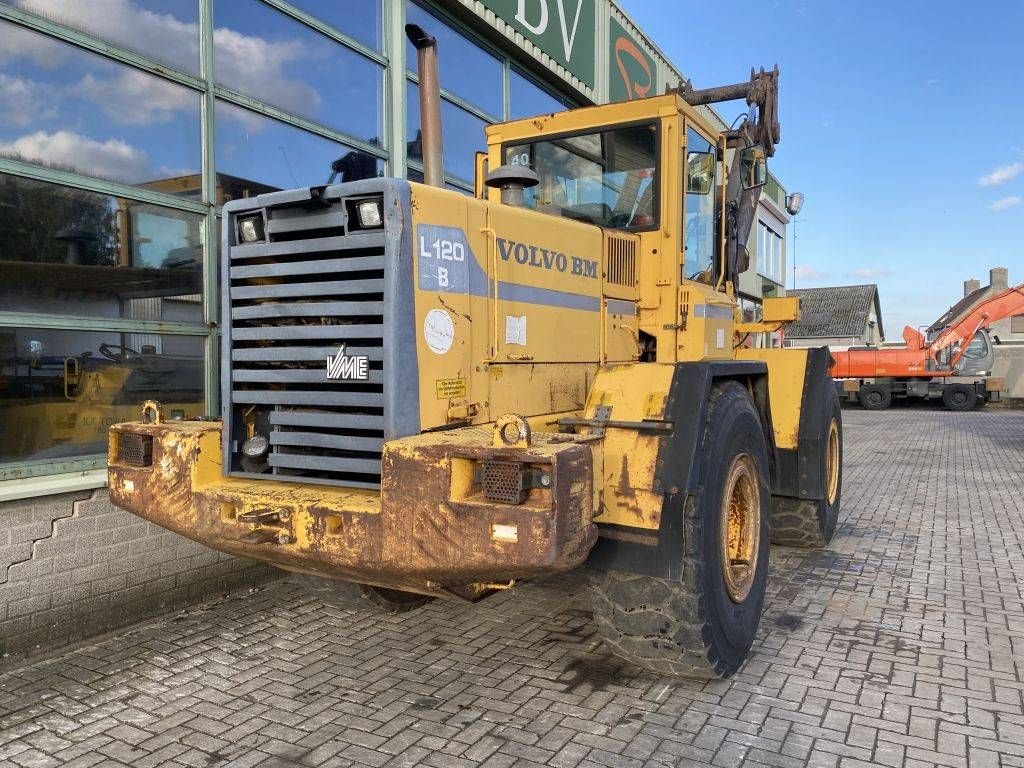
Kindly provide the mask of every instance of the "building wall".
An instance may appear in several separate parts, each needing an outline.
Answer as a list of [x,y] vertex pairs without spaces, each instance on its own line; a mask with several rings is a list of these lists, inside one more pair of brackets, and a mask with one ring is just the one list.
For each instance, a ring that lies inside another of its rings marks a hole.
[[853,346],[864,346],[865,342],[863,339],[850,337],[833,337],[799,338],[787,337],[785,340],[785,347],[812,348],[827,346],[831,350],[840,351],[845,350]]
[[152,614],[174,610],[202,598],[244,587],[254,587],[276,574],[269,566],[220,554],[110,505],[105,489],[41,496],[35,499],[0,504],[0,657],[6,661],[51,651],[78,640],[123,626]]
[[995,361],[992,373],[993,377],[1004,379],[1004,397],[1016,400],[1024,400],[1024,341],[1012,341],[1008,342],[1004,340],[1004,343],[995,347]]

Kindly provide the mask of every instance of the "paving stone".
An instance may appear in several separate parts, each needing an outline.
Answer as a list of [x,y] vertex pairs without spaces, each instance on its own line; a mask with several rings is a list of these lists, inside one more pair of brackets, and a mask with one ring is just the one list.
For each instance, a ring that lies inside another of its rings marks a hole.
[[[340,610],[321,605],[291,579],[169,614],[54,658],[0,671],[0,763],[18,766],[414,766],[502,768],[612,766],[828,766],[1024,766],[1024,521],[1024,413],[997,409],[956,415],[931,408],[899,408],[880,414],[845,410],[846,444],[843,512],[836,538],[826,550],[772,549],[766,611],[748,663],[732,680],[700,683],[664,679],[631,669],[604,653],[590,623],[582,573],[525,584],[475,605],[438,601],[399,617]],[[226,572],[224,562],[154,527],[133,524],[133,543],[142,534],[171,562],[186,557],[211,580]],[[50,585],[83,601],[100,599],[114,582],[137,586],[135,568],[98,567],[91,585]],[[106,512],[85,517],[96,540],[109,550],[122,544],[123,519]],[[167,579],[166,590],[187,589],[156,565],[146,576]],[[23,629],[52,608],[34,613],[26,602]],[[55,547],[51,559],[74,556]],[[58,531],[78,523],[58,520]],[[136,556],[130,543],[122,560]]]

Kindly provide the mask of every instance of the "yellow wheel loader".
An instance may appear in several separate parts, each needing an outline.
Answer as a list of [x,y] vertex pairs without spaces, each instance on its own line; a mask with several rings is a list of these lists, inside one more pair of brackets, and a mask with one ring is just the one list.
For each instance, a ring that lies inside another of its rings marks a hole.
[[[265,194],[225,205],[222,249],[222,421],[163,421],[158,407],[148,407],[143,421],[113,426],[109,437],[109,485],[114,503],[214,548],[308,575],[327,598],[394,611],[414,608],[432,597],[476,600],[521,581],[585,566],[591,570],[595,623],[612,652],[654,672],[697,677],[730,676],[751,648],[764,602],[769,542],[820,547],[835,531],[841,493],[842,425],[825,349],[745,349],[743,340],[797,319],[797,299],[765,299],[761,322],[742,322],[735,295],[737,276],[749,263],[745,242],[779,131],[775,115],[778,71],[753,73],[749,83],[707,90],[684,86],[663,96],[530,118],[486,128],[488,152],[479,155],[476,197],[443,189],[435,46],[423,29],[408,28],[419,53],[425,185],[381,177]],[[746,97],[752,112],[739,128],[721,133],[698,107]]]

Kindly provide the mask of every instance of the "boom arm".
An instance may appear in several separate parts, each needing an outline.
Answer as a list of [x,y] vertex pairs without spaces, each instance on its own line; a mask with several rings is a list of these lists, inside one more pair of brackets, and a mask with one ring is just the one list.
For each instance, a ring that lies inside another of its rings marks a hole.
[[944,329],[928,348],[932,357],[936,359],[940,352],[959,342],[959,347],[949,362],[950,368],[955,368],[962,358],[971,342],[980,330],[995,322],[1017,314],[1024,313],[1024,283],[987,298],[978,304],[958,322]]

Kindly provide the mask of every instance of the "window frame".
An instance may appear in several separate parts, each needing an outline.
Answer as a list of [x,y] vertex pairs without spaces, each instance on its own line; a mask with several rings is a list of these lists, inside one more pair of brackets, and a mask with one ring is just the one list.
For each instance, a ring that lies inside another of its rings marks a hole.
[[[613,228],[598,224],[592,224],[607,229],[632,233],[654,232],[660,228],[661,203],[662,197],[662,170],[660,161],[662,157],[663,143],[663,119],[655,118],[612,123],[599,129],[589,128],[543,135],[532,140],[514,139],[503,142],[500,147],[501,158],[504,158],[509,146],[531,145],[542,141],[546,142],[592,135],[633,127],[653,126],[655,130],[655,140],[654,155],[655,163],[652,183],[654,190],[652,205],[654,213],[652,224],[639,227]],[[552,214],[544,214],[564,218]]]

